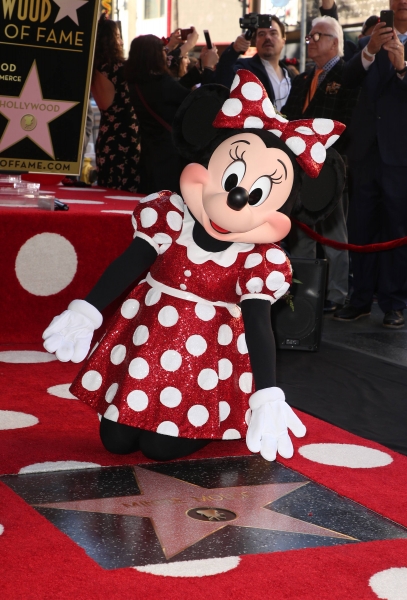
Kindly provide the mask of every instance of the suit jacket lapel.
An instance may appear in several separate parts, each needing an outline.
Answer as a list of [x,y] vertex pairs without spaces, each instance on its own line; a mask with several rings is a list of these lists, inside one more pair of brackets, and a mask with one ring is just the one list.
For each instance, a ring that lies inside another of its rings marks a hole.
[[251,60],[251,66],[256,75],[264,86],[269,97],[272,103],[275,99],[274,91],[267,73],[265,67],[257,53]]

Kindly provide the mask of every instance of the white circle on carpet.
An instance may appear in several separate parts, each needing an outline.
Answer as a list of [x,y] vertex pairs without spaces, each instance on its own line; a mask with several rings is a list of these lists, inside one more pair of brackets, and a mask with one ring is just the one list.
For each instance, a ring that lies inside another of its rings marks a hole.
[[71,383],[66,383],[68,384],[61,384],[49,387],[47,390],[48,393],[57,397],[67,399],[71,399],[75,400],[77,399],[69,390],[70,385],[71,387]]
[[403,567],[401,568],[391,568],[377,573],[370,578],[369,585],[378,598],[385,600],[407,600],[407,568]]
[[40,363],[51,362],[57,360],[55,355],[47,352],[35,351],[29,351],[25,350],[21,351],[13,351],[4,351],[0,352],[0,362],[13,363]]
[[77,256],[74,246],[64,237],[58,234],[46,232],[34,236],[27,240],[21,247],[17,255],[15,266],[16,276],[22,287],[31,294],[38,296],[49,296],[58,293],[69,285],[76,274],[78,262]]
[[4,531],[4,526],[0,524],[0,535],[2,535]]
[[386,466],[393,462],[392,457],[388,454],[379,450],[370,448],[363,446],[351,444],[323,443],[306,445],[299,448],[299,453],[305,458],[311,461],[326,465],[353,468],[373,468]]
[[155,575],[171,577],[202,577],[215,575],[229,571],[237,567],[240,561],[240,557],[233,556],[231,557],[219,558],[195,560],[162,564],[149,565],[138,567],[132,567],[138,571]]
[[59,471],[74,470],[95,468],[99,468],[102,466],[96,463],[76,461],[69,460],[67,461],[56,461],[54,462],[48,461],[41,463],[35,463],[22,468],[19,470],[19,474],[46,472]]
[[0,430],[5,430],[18,429],[23,428],[30,427],[39,423],[39,419],[33,415],[21,412],[12,411],[6,410],[0,410]]

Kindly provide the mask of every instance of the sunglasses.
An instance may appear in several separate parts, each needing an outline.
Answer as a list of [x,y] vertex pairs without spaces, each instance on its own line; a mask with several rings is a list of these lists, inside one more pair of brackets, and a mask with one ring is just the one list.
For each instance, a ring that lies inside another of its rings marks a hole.
[[321,36],[334,37],[332,34],[330,34],[315,32],[315,33],[307,35],[305,38],[305,40],[307,44],[309,43],[311,39],[315,42],[317,42],[319,41]]

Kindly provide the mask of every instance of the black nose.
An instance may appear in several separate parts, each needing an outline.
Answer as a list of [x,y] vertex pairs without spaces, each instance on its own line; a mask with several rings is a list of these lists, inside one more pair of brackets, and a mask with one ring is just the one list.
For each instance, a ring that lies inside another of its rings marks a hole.
[[244,206],[248,203],[249,197],[248,191],[241,187],[234,187],[228,194],[227,201],[227,205],[232,209],[238,211],[244,208]]

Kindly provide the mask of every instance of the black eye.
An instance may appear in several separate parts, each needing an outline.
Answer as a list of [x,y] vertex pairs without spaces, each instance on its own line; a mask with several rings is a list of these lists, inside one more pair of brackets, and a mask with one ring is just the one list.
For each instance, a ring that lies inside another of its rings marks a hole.
[[222,178],[222,186],[224,190],[228,192],[239,185],[243,178],[245,173],[246,167],[245,163],[241,160],[237,160],[230,164],[225,171]]
[[249,192],[249,198],[248,203],[252,206],[258,206],[262,204],[267,198],[271,191],[272,183],[270,177],[266,176],[262,176],[253,184]]

